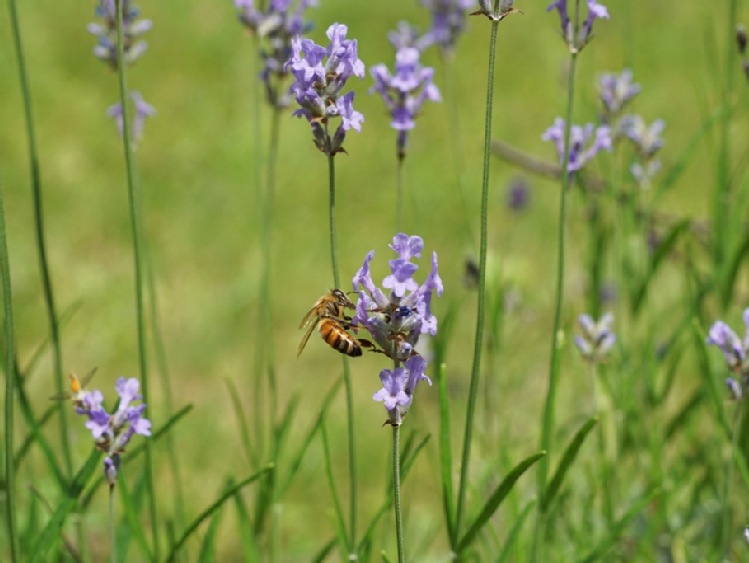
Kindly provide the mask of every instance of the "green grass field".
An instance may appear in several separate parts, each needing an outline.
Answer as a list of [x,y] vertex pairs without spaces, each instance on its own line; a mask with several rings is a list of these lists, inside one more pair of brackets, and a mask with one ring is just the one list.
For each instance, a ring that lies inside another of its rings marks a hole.
[[[272,245],[271,328],[259,326],[262,263],[260,190],[272,113],[265,105],[256,124],[257,56],[253,40],[239,24],[232,1],[138,3],[153,24],[145,56],[127,70],[129,85],[156,107],[135,157],[160,330],[147,329],[151,386],[147,415],[157,429],[185,404],[194,409],[169,432],[177,453],[184,512],[176,515],[174,474],[164,440],[152,444],[163,558],[173,524],[177,534],[227,487],[258,469],[247,457],[227,380],[237,388],[261,464],[269,460],[270,400],[263,382],[263,412],[256,412],[256,350],[272,350],[279,409],[298,399],[280,465],[305,441],[327,392],[341,376],[341,359],[314,334],[298,360],[299,320],[332,283],[328,242],[328,172],[326,159],[310,141],[309,125],[285,112],[281,121]],[[724,494],[733,449],[722,425],[736,409],[722,386],[727,373],[717,349],[701,346],[711,322],[720,318],[737,328],[749,299],[746,259],[742,253],[726,299],[720,299],[722,269],[694,229],[679,237],[656,271],[636,228],[620,241],[616,199],[573,188],[568,197],[566,277],[561,321],[564,333],[550,464],[553,471],[576,430],[596,412],[593,377],[572,344],[578,315],[589,311],[593,299],[591,246],[601,234],[603,279],[617,286],[618,299],[609,305],[619,340],[601,376],[613,402],[580,450],[546,519],[539,561],[579,561],[676,561],[749,561],[741,530],[749,523],[745,463],[733,471],[728,502]],[[92,385],[110,396],[116,377],[139,377],[131,230],[122,143],[105,109],[118,100],[117,74],[92,57],[95,38],[86,31],[96,3],[18,2],[39,150],[48,254],[58,312],[72,311],[60,326],[64,373],[99,369]],[[578,57],[574,123],[596,122],[600,114],[596,82],[601,73],[631,68],[642,90],[627,111],[665,121],[662,173],[642,200],[665,219],[657,225],[662,236],[682,218],[704,225],[713,242],[714,203],[722,178],[730,178],[730,253],[741,247],[746,235],[749,86],[742,73],[728,13],[734,4],[737,21],[749,22],[748,3],[607,0],[611,19],[596,21],[593,40]],[[557,261],[559,184],[493,157],[488,202],[487,325],[467,494],[467,518],[477,515],[490,492],[517,463],[538,451],[549,373]],[[464,283],[465,261],[478,259],[486,73],[490,24],[485,17],[471,17],[448,64],[432,49],[422,61],[434,67],[444,102],[425,106],[411,135],[405,166],[404,232],[424,237],[426,256],[436,249],[446,292],[432,304],[438,319],[454,312],[445,358],[456,491],[474,343],[477,291]],[[0,21],[0,180],[6,216],[18,363],[34,412],[39,416],[56,390],[35,238],[25,125],[10,18]],[[553,147],[540,136],[566,109],[569,54],[560,38],[558,17],[542,3],[517,0],[522,13],[500,23],[492,136],[550,163],[557,163]],[[375,281],[385,277],[395,228],[395,134],[368,77],[350,82],[365,120],[361,134],[348,133],[345,154],[336,156],[339,263],[344,290],[372,248]],[[321,440],[317,433],[267,526],[257,534],[259,561],[309,561],[337,532]],[[449,561],[450,543],[444,524],[438,443],[440,413],[437,386],[423,386],[403,428],[403,437],[432,435],[403,484],[405,540],[410,561]],[[391,447],[382,406],[372,400],[384,356],[369,353],[351,361],[358,467],[359,538],[388,495]],[[327,2],[309,12],[317,43],[332,22],[346,23],[366,66],[394,60],[386,35],[403,18],[427,29],[428,15],[418,2]],[[528,500],[538,494],[532,467],[478,536],[463,560],[495,562]],[[245,561],[242,536],[249,536],[230,501],[221,511],[211,552],[206,523],[182,550],[182,560]],[[49,517],[40,507],[35,529],[29,506],[38,503],[29,484],[55,507],[62,495],[38,449],[33,448],[16,475],[19,526],[31,536]],[[106,486],[101,485],[88,509],[64,524],[75,545],[74,521],[82,518],[89,561],[106,561],[110,552]],[[347,422],[344,394],[339,390],[325,418],[338,494],[348,509]],[[624,278],[614,259],[621,250],[637,257],[642,277],[654,272],[643,309],[633,314],[627,292],[638,280]],[[81,418],[72,417],[70,435],[74,468],[82,465],[93,448]],[[374,561],[382,548],[396,560],[392,516],[387,512],[372,535]],[[520,174],[530,182],[530,204],[522,213],[507,208],[507,187]],[[507,559],[530,562],[536,510],[532,511]],[[627,154],[597,156],[587,174],[607,179],[626,167]],[[132,492],[141,481],[141,458],[120,475]],[[56,416],[42,430],[57,452],[60,433]],[[168,412],[162,382],[164,365],[173,391],[173,412]],[[598,200],[605,226],[596,232],[589,211]],[[16,447],[31,428],[16,411]],[[258,488],[250,484],[243,497],[253,515]],[[148,560],[135,542],[122,560]],[[142,506],[137,516],[150,542],[149,512]],[[0,534],[0,558],[6,557],[6,528]],[[723,525],[726,504],[733,511],[728,532]],[[416,279],[425,277],[429,261],[424,258]],[[674,336],[664,357],[655,353]],[[41,346],[41,361],[26,369]],[[744,460],[740,434],[736,459]],[[733,91],[724,93],[730,71]]]

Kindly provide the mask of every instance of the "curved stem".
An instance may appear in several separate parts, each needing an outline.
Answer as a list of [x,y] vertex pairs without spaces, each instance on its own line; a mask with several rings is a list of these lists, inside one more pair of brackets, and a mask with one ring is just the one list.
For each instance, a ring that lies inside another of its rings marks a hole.
[[478,300],[474,352],[466,417],[456,518],[454,530],[456,537],[460,535],[461,524],[464,511],[473,426],[478,388],[483,340],[486,292],[485,287],[487,244],[488,232],[487,225],[488,203],[488,190],[489,182],[494,80],[495,71],[496,47],[499,21],[492,20],[489,47],[489,58],[486,103],[484,153],[481,206]]
[[[136,303],[136,315],[139,367],[143,399],[144,404],[150,404],[145,326],[143,279],[143,251],[140,193],[137,185],[134,161],[132,151],[130,124],[130,112],[124,65],[123,18],[124,0],[115,0],[117,16],[117,41],[118,63],[117,67],[120,101],[122,109],[122,131],[123,147],[127,176],[128,196],[133,244]],[[154,555],[157,561],[160,557],[160,545],[157,531],[158,527],[156,490],[153,484],[153,466],[151,442],[145,441],[146,479]]]

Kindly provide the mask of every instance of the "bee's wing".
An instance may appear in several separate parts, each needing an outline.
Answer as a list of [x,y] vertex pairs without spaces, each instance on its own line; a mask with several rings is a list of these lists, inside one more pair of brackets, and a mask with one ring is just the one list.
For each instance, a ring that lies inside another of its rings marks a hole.
[[310,336],[319,322],[319,317],[314,315],[314,322],[312,322],[312,318],[310,318],[312,311],[305,316],[305,318],[299,328],[301,328],[307,325],[307,329],[299,345],[298,350],[297,357],[300,356],[310,337]]

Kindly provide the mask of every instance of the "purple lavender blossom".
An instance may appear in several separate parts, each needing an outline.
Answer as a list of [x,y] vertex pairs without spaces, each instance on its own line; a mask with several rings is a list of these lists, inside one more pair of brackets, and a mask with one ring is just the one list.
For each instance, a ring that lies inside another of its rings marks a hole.
[[618,75],[611,73],[602,74],[599,78],[599,92],[600,98],[604,106],[606,117],[609,121],[614,117],[619,115],[623,109],[641,90],[641,86],[632,82],[633,74],[631,69],[625,69]]
[[742,341],[724,321],[717,321],[710,327],[706,344],[718,346],[721,350],[728,367],[737,377],[730,377],[726,379],[726,384],[732,399],[739,400],[743,399],[749,386],[749,363],[747,359],[749,352],[749,307],[743,311],[743,320],[746,327],[745,337]]
[[598,363],[604,361],[613,347],[616,341],[616,336],[612,330],[612,326],[614,318],[611,313],[605,313],[598,322],[594,321],[592,317],[586,314],[582,315],[578,318],[578,322],[583,331],[583,335],[574,337],[574,343],[582,355],[585,359],[594,363]]
[[[134,102],[135,114],[132,120],[130,140],[135,148],[138,144],[142,137],[145,119],[156,114],[155,109],[143,99],[142,95],[136,91],[132,91],[129,98]],[[123,135],[123,117],[122,104],[118,102],[107,109],[107,115],[115,120],[120,135]]]
[[391,127],[397,131],[396,146],[397,157],[401,160],[405,157],[408,131],[415,127],[415,118],[426,100],[441,101],[439,90],[433,83],[434,70],[429,67],[423,67],[420,63],[420,53],[418,49],[413,47],[403,47],[396,52],[395,73],[391,74],[385,64],[379,64],[370,68],[370,73],[376,82],[369,91],[380,93],[391,116]]
[[449,55],[453,52],[459,36],[465,30],[467,12],[476,5],[476,0],[422,0],[421,4],[431,12],[431,27],[427,33],[427,43],[439,45],[443,54]]
[[272,106],[278,108],[288,107],[290,101],[288,96],[282,89],[288,73],[284,66],[292,53],[291,42],[294,37],[309,32],[312,28],[312,23],[304,21],[304,13],[307,9],[318,5],[317,0],[299,0],[295,9],[292,9],[292,0],[271,0],[265,11],[257,8],[255,0],[234,0],[235,6],[239,12],[239,20],[252,34],[257,36],[262,42],[260,55],[264,62],[264,68],[260,75],[265,85],[267,102]]
[[627,115],[622,118],[619,127],[623,134],[630,140],[636,151],[637,160],[630,168],[631,173],[641,188],[648,188],[662,165],[656,155],[665,144],[661,134],[666,124],[662,119],[658,119],[648,126],[640,115]]
[[572,53],[578,53],[590,40],[595,19],[604,18],[608,19],[609,15],[606,7],[598,3],[598,0],[587,0],[588,13],[586,18],[580,26],[579,30],[575,29],[567,9],[567,0],[556,0],[547,7],[547,12],[556,9],[559,13],[563,39]]
[[[591,123],[584,126],[572,125],[570,132],[570,144],[568,171],[573,172],[580,170],[601,150],[612,151],[612,144],[609,126],[601,126],[597,128]],[[554,123],[542,136],[542,141],[554,141],[560,164],[564,162],[565,148],[565,120],[557,117]]]
[[423,240],[417,236],[410,236],[400,233],[394,237],[390,248],[397,252],[400,257],[389,262],[391,273],[382,281],[382,287],[389,290],[389,296],[375,285],[369,269],[370,263],[374,255],[374,251],[369,252],[362,266],[353,279],[354,290],[360,292],[353,323],[368,330],[377,344],[381,346],[385,354],[397,361],[405,361],[415,354],[414,348],[421,334],[435,335],[437,330],[437,319],[431,312],[430,305],[433,293],[442,294],[443,285],[438,273],[437,254],[432,254],[432,269],[423,284],[419,285],[412,277],[419,266],[410,261],[414,258],[419,258],[423,249]]
[[119,378],[116,383],[116,390],[119,396],[119,403],[117,411],[110,415],[102,405],[103,397],[99,390],[89,391],[81,391],[80,399],[76,404],[76,413],[87,416],[86,426],[91,432],[97,448],[107,454],[104,461],[104,473],[112,487],[115,481],[120,462],[119,457],[125,450],[134,434],[139,434],[145,436],[151,436],[151,422],[142,416],[146,407],[145,403],[133,407],[132,402],[140,400],[138,379],[133,378]]
[[384,369],[380,372],[379,376],[383,386],[380,390],[373,394],[373,400],[384,403],[384,406],[388,413],[388,418],[385,423],[394,426],[399,426],[411,406],[415,389],[420,380],[427,381],[431,387],[432,381],[425,375],[426,362],[420,355],[414,355],[405,362],[404,367],[398,367],[393,370]]
[[[294,79],[290,90],[301,107],[293,113],[298,117],[305,117],[311,125],[315,144],[324,153],[330,155],[343,151],[342,145],[346,132],[351,129],[360,131],[364,116],[353,108],[354,92],[340,94],[350,76],[364,77],[365,69],[364,63],[358,58],[356,40],[346,39],[348,28],[342,24],[335,23],[326,30],[331,43],[327,48],[318,45],[309,39],[298,37],[292,38],[292,56],[284,65],[285,70],[290,69]],[[328,120],[333,117],[341,117],[342,121],[331,138],[328,129]]]
[[[103,19],[105,24],[91,23],[87,26],[88,31],[97,37],[98,41],[97,45],[94,49],[94,55],[99,59],[107,63],[111,68],[117,70],[118,64],[116,22],[117,17],[115,0],[101,0],[95,10],[96,17]],[[140,10],[129,0],[122,0],[123,20],[123,44],[124,60],[126,64],[132,64],[144,53],[147,47],[147,43],[139,38],[153,27],[151,20],[137,20]]]
[[397,25],[395,30],[388,33],[388,40],[396,51],[408,47],[415,48],[422,51],[429,46],[431,39],[428,34],[424,35],[420,34],[418,28],[405,21],[400,21]]
[[506,205],[510,210],[518,212],[523,210],[528,206],[530,199],[530,186],[528,180],[522,176],[516,176],[508,186],[506,192]]

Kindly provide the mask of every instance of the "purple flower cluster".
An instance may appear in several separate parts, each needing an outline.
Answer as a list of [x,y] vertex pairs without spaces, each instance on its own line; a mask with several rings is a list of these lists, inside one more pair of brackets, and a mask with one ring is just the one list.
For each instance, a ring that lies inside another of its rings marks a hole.
[[396,55],[395,71],[392,75],[385,64],[379,64],[370,68],[370,72],[375,82],[370,91],[380,93],[391,116],[391,127],[397,131],[396,148],[398,158],[402,160],[405,156],[408,131],[415,127],[415,118],[426,100],[437,101],[441,100],[439,91],[433,83],[434,69],[427,67],[423,67],[420,63],[420,52],[417,48],[406,46],[397,50]]
[[[135,90],[130,93],[130,98],[133,102],[135,110],[135,114],[132,125],[132,141],[134,145],[138,144],[142,136],[142,132],[146,117],[154,116],[156,112],[154,108],[144,100],[141,94]],[[122,136],[123,130],[123,117],[122,104],[118,102],[108,108],[107,115],[115,120],[119,132]]]
[[[610,135],[610,128],[606,126],[595,127],[591,122],[584,126],[572,125],[570,131],[570,145],[568,171],[573,172],[580,170],[601,150],[612,150],[612,141]],[[564,162],[565,148],[565,119],[557,118],[554,123],[542,136],[542,140],[554,142],[560,163]]]
[[[354,92],[340,94],[351,75],[363,78],[365,74],[365,65],[358,57],[357,40],[346,39],[348,28],[344,24],[335,23],[327,29],[327,35],[331,42],[327,48],[318,45],[309,39],[298,37],[292,38],[292,55],[283,68],[291,70],[294,80],[290,90],[301,108],[295,111],[294,115],[306,118],[311,124],[315,145],[324,153],[330,155],[343,151],[342,145],[347,131],[352,128],[361,132],[361,124],[364,120],[364,116],[353,108]],[[341,117],[342,121],[332,138],[328,130],[328,120],[332,117]]]
[[653,178],[660,169],[661,165],[660,161],[656,156],[664,144],[661,134],[666,125],[662,119],[658,119],[648,126],[640,115],[626,115],[622,119],[619,127],[623,133],[632,143],[636,152],[637,160],[630,168],[631,173],[641,188],[649,187]]
[[438,45],[444,54],[451,54],[460,35],[466,27],[466,18],[468,11],[475,6],[476,0],[422,0],[422,5],[430,11],[431,17],[431,27],[427,33],[427,43]]
[[422,334],[436,335],[437,329],[437,320],[430,310],[433,293],[441,296],[444,284],[439,276],[436,251],[432,256],[432,268],[423,284],[419,285],[412,277],[419,266],[411,261],[421,256],[424,246],[422,238],[401,233],[395,236],[390,247],[398,254],[398,258],[389,261],[391,274],[384,278],[382,286],[389,294],[376,286],[370,272],[370,264],[374,255],[374,250],[368,253],[362,266],[353,278],[353,287],[359,294],[352,325],[368,330],[383,353],[395,361],[395,370],[383,369],[379,376],[384,387],[372,397],[377,401],[383,401],[388,412],[388,423],[398,426],[410,406],[416,384],[422,380],[430,381],[424,373],[428,362],[414,350]]
[[746,329],[744,340],[740,339],[728,325],[722,321],[716,321],[710,329],[707,340],[707,344],[718,346],[722,352],[729,370],[737,375],[738,379],[728,377],[726,383],[733,398],[738,400],[743,399],[749,386],[749,364],[747,360],[749,353],[749,307],[743,311],[743,319]]
[[117,381],[115,386],[119,399],[118,409],[110,415],[103,406],[103,394],[98,390],[90,391],[80,390],[73,399],[77,414],[88,416],[86,427],[90,430],[95,441],[96,447],[107,454],[104,461],[104,471],[111,487],[115,484],[121,456],[134,434],[140,434],[144,436],[151,436],[151,422],[142,416],[147,405],[141,403],[135,407],[131,403],[142,398],[138,393],[139,383],[137,379],[120,377]]
[[620,115],[625,106],[638,94],[641,92],[641,86],[632,82],[633,76],[631,69],[625,69],[618,75],[611,73],[602,74],[599,78],[599,95],[604,107],[606,120],[609,124],[612,119]]
[[587,0],[588,15],[578,30],[576,30],[569,16],[567,6],[567,0],[556,0],[547,7],[547,12],[556,9],[559,13],[563,39],[572,53],[578,53],[590,41],[593,25],[596,19],[603,18],[609,19],[609,15],[606,7],[602,5],[596,0]]
[[585,359],[594,363],[598,363],[604,361],[613,347],[616,341],[616,336],[612,330],[612,326],[614,318],[611,313],[605,313],[598,322],[594,321],[592,317],[586,314],[582,315],[578,318],[578,322],[583,331],[583,335],[574,337],[574,343],[582,355]]
[[289,100],[282,87],[287,75],[284,64],[292,54],[291,42],[294,37],[308,32],[312,27],[312,23],[304,21],[304,13],[308,8],[317,6],[317,0],[299,0],[296,7],[292,10],[292,0],[270,0],[266,10],[257,8],[255,0],[235,0],[235,6],[238,10],[239,21],[263,42],[260,53],[265,65],[260,77],[265,84],[267,100],[271,106],[281,108],[288,106]]
[[[103,19],[104,24],[90,23],[87,27],[88,31],[98,38],[98,42],[94,50],[94,55],[99,59],[107,63],[113,70],[117,70],[119,65],[117,45],[117,6],[114,0],[100,0],[95,10],[96,17]],[[129,0],[121,0],[123,13],[123,51],[125,64],[131,64],[141,57],[146,50],[148,44],[139,38],[153,27],[151,20],[138,19],[141,11]],[[156,114],[155,109],[149,104],[145,102],[139,92],[130,92],[129,96],[134,102],[136,111],[131,128],[131,140],[133,147],[137,145],[142,135],[145,118]],[[121,101],[107,109],[107,115],[115,120],[119,133],[123,135],[123,115]]]
[[[105,24],[91,23],[87,26],[88,31],[97,37],[98,41],[93,54],[99,59],[105,62],[113,69],[117,69],[118,63],[118,57],[116,37],[116,20],[117,16],[115,0],[101,0],[95,10],[96,17],[103,19]],[[137,20],[141,11],[129,0],[122,0],[123,6],[123,42],[124,60],[127,65],[136,61],[146,51],[147,43],[139,38],[153,27],[151,20]]]

